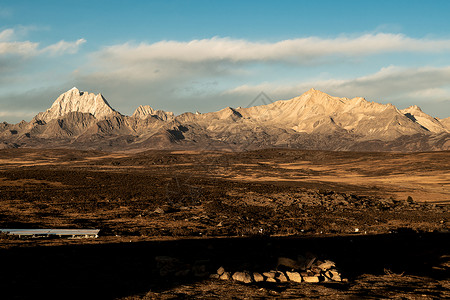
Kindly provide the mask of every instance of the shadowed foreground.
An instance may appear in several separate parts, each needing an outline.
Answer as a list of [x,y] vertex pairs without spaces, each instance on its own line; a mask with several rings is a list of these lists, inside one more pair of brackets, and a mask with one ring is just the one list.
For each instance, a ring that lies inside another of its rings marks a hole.
[[[222,297],[230,298],[283,296],[295,298],[302,297],[336,298],[340,296],[367,297],[383,297],[423,295],[429,298],[442,298],[450,296],[448,260],[448,242],[450,235],[441,233],[417,234],[406,233],[372,236],[277,238],[189,239],[185,240],[98,244],[14,248],[0,250],[2,265],[0,280],[2,284],[2,294],[8,298],[86,298],[109,299],[124,297],[161,298],[183,297],[194,298]],[[162,276],[155,260],[155,256],[170,256],[191,265],[203,260],[209,273],[213,273],[220,265],[231,271],[274,268],[278,256],[292,256],[306,252],[311,252],[336,262],[344,277],[349,278],[349,283],[292,284],[256,284],[248,285],[193,276],[177,277],[172,275]]]

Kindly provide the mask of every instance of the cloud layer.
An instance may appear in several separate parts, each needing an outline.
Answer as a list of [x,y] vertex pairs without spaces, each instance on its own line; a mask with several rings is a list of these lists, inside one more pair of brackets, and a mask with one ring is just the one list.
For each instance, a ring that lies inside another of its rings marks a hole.
[[309,60],[325,56],[336,55],[351,57],[356,56],[364,56],[392,52],[426,52],[430,53],[441,52],[450,50],[450,40],[426,39],[413,39],[400,34],[390,34],[380,33],[378,34],[367,34],[356,37],[339,37],[332,39],[326,39],[315,37],[292,39],[275,42],[252,42],[244,40],[217,37],[209,39],[195,40],[186,42],[168,41],[163,41],[151,44],[143,43],[136,45],[128,43],[107,47],[100,51],[100,55],[108,59],[113,59],[122,64],[131,64],[144,61],[168,61],[191,62],[218,61],[241,62],[270,61],[279,61],[299,63],[309,63]]
[[[59,41],[50,45],[19,38],[20,34],[17,29],[4,29],[0,34],[0,78],[6,84],[13,82],[14,74],[21,79],[25,78],[24,60],[45,61],[56,68],[64,55],[71,55],[78,61],[84,61],[85,65],[70,64],[72,60],[63,60],[69,66],[67,70],[63,70],[54,86],[65,85],[69,88],[75,85],[84,90],[104,93],[115,108],[127,114],[140,104],[149,104],[161,109],[173,110],[178,113],[188,110],[208,111],[230,106],[243,106],[263,90],[275,99],[286,99],[296,96],[313,87],[337,96],[353,97],[362,96],[372,100],[397,104],[435,103],[433,113],[442,111],[435,107],[448,107],[450,96],[450,40],[442,39],[411,38],[401,34],[378,33],[328,38],[311,37],[269,42],[216,37],[189,41],[161,41],[153,43],[134,43],[130,42],[101,47],[90,53],[80,53],[79,49],[87,41],[81,38],[75,41]],[[54,78],[50,70],[34,71],[32,78]],[[408,62],[397,59],[401,54],[413,57]],[[38,99],[47,107],[52,99]],[[0,94],[0,102],[13,103]],[[325,69],[326,75],[317,76]],[[422,58],[415,62],[415,56]]]

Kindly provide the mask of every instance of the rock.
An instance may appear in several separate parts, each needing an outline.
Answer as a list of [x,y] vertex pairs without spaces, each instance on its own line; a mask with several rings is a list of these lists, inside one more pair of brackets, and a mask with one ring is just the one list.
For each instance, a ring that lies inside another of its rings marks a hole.
[[279,257],[277,263],[277,270],[279,266],[284,266],[290,269],[298,270],[300,267],[299,263],[296,261],[292,259],[284,257]]
[[328,277],[334,281],[341,281],[341,277],[339,272],[335,271],[330,271],[326,272],[331,276]]
[[319,274],[323,271],[318,267],[312,267],[311,269],[311,273],[312,272],[315,274]]
[[44,112],[39,113],[35,118],[37,120],[41,120],[47,123],[51,120],[60,118],[72,112],[89,113],[97,119],[100,120],[108,116],[114,115],[115,111],[108,103],[102,94],[96,94],[80,91],[75,87],[70,90],[60,95],[52,105],[51,107]]
[[306,265],[305,263],[306,269],[312,268],[311,267],[317,258],[314,254],[308,253],[306,256]]
[[155,209],[154,212],[160,214],[164,214],[164,210],[161,208],[159,207]]
[[313,283],[318,283],[320,280],[318,276],[306,276],[304,277],[303,278],[304,282]]
[[252,281],[251,275],[246,272],[235,272],[232,277],[233,279],[233,280],[245,283],[251,283]]
[[219,279],[224,280],[229,280],[231,278],[231,274],[229,272],[225,272],[221,275],[220,275]]
[[313,265],[314,266],[318,266],[323,263],[325,262],[322,261],[317,259]]
[[299,283],[302,282],[302,278],[300,274],[297,272],[291,272],[287,271],[286,274],[288,278],[290,281]]
[[253,274],[253,278],[255,282],[263,282],[264,280],[264,276],[259,273],[255,272]]
[[275,278],[276,274],[276,271],[270,271],[268,272],[264,272],[263,275],[268,278]]
[[335,263],[331,261],[327,260],[325,260],[325,262],[321,264],[318,265],[318,266],[322,271],[326,271],[332,269],[334,266],[335,268]]
[[224,274],[225,270],[222,266],[217,270],[217,273],[219,276],[223,274]]
[[208,277],[210,277],[210,279],[219,279],[220,277],[220,275],[216,274],[212,274]]
[[268,278],[267,277],[266,282],[276,283],[277,282],[275,278]]
[[281,272],[279,272],[278,275],[277,279],[280,280],[278,281],[283,283],[285,282],[288,282],[288,280],[285,274]]

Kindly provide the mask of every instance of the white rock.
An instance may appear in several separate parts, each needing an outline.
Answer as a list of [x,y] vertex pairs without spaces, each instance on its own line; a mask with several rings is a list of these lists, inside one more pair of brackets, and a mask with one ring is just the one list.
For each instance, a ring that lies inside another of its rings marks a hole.
[[217,271],[217,273],[219,276],[223,274],[225,271],[225,269],[221,266]]
[[275,278],[277,272],[275,271],[270,271],[268,272],[264,272],[263,275],[268,278]]
[[253,278],[255,282],[263,282],[264,280],[264,276],[259,273],[255,272],[253,274]]
[[246,283],[251,283],[252,281],[251,275],[246,272],[235,272],[232,277],[233,279],[233,280]]
[[284,273],[280,272],[279,271],[277,278],[280,282],[287,282],[288,280],[288,279]]
[[317,266],[323,271],[326,271],[331,269],[331,268],[335,267],[335,263],[331,261],[327,260],[325,260],[325,262]]
[[288,272],[287,270],[286,274],[289,280],[295,282],[299,283],[302,282],[302,278],[300,274],[297,272]]
[[318,276],[306,276],[304,277],[303,278],[304,282],[313,283],[318,283],[320,281]]
[[231,278],[231,274],[228,272],[224,272],[219,278],[222,280],[229,280]]

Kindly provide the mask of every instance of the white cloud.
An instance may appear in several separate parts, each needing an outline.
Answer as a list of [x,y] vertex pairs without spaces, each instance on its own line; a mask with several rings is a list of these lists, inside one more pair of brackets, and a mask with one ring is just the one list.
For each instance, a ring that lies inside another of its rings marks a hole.
[[68,54],[72,54],[77,53],[81,45],[82,45],[87,41],[84,39],[78,39],[77,41],[73,42],[67,42],[63,40],[42,49],[42,52],[47,53],[49,53],[53,55],[60,55],[68,53]]
[[62,40],[54,44],[42,48],[38,42],[24,41],[20,41],[18,37],[24,34],[30,30],[34,30],[34,27],[22,27],[17,30],[10,28],[4,30],[0,32],[0,59],[2,55],[15,55],[28,57],[43,54],[57,55],[68,54],[75,54],[86,41],[85,39],[79,39],[73,42],[69,42]]
[[450,99],[450,93],[448,89],[438,87],[436,88],[427,88],[419,90],[414,91],[407,94],[408,97],[414,99],[435,99],[437,100]]
[[29,118],[34,116],[35,114],[35,112],[23,111],[18,110],[16,111],[11,111],[3,110],[1,111],[0,112],[0,117],[5,118],[15,118],[13,119],[22,118]]
[[250,62],[259,61],[280,61],[302,63],[309,63],[309,60],[331,55],[336,55],[349,57],[356,56],[362,56],[392,52],[441,52],[450,50],[450,40],[428,39],[413,39],[400,34],[391,34],[380,33],[376,34],[368,34],[352,38],[343,36],[332,39],[326,39],[315,37],[285,40],[272,43],[266,42],[253,42],[242,40],[215,37],[210,39],[194,40],[188,42],[168,41],[163,41],[151,44],[143,43],[136,45],[128,43],[110,46],[97,53],[106,59],[113,59],[119,64],[134,64],[138,62],[155,61],[203,62],[208,61]]
[[352,60],[366,56],[387,53],[403,53],[407,52],[420,53],[443,53],[450,50],[450,40],[440,39],[415,39],[399,34],[391,34],[379,33],[377,34],[367,34],[355,37],[342,36],[329,39],[314,37],[284,40],[276,42],[252,42],[247,40],[215,37],[208,39],[194,40],[185,42],[173,41],[162,41],[154,43],[142,43],[138,44],[126,43],[109,46],[92,53],[83,71],[78,76],[91,80],[99,79],[104,80],[159,82],[203,78],[213,78],[225,75],[232,75],[236,78],[240,76],[250,74],[249,64],[263,64],[267,66],[275,64],[288,66],[291,68],[336,62],[342,63],[343,58]]
[[14,29],[8,28],[10,29],[6,29],[0,32],[0,41],[7,41],[11,39],[14,35]]
[[0,42],[0,55],[8,55],[31,56],[36,55],[38,52],[38,48],[39,44],[33,42],[27,41],[23,42]]
[[414,68],[403,68],[392,66],[381,69],[376,73],[360,77],[348,79],[334,79],[311,81],[307,82],[286,84],[272,83],[267,82],[256,85],[241,85],[224,93],[239,94],[254,94],[263,91],[265,91],[289,97],[293,96],[312,87],[344,96],[389,96],[391,97],[400,94],[408,94],[421,92],[421,96],[430,96],[434,92],[438,92],[439,96],[443,96],[444,86],[450,86],[450,66],[439,68],[430,67]]

